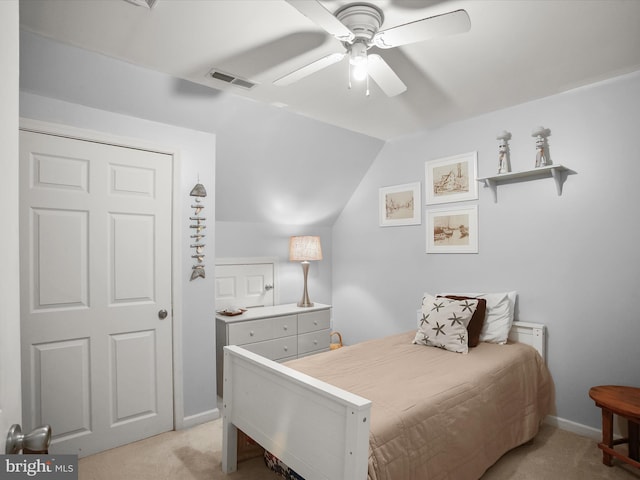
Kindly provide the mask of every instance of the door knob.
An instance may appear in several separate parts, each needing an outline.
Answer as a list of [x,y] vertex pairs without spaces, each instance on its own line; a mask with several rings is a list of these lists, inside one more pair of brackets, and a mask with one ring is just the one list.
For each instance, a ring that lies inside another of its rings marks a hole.
[[266,284],[268,285],[264,285],[266,286],[264,287],[266,291],[272,290],[274,287],[274,286],[270,284]]
[[158,312],[158,317],[162,320],[166,318],[168,314],[167,310],[163,309]]
[[16,454],[23,450],[27,450],[36,453],[47,453],[50,445],[52,432],[51,426],[45,425],[39,427],[24,435],[19,424],[14,424],[9,431],[6,441],[5,454]]

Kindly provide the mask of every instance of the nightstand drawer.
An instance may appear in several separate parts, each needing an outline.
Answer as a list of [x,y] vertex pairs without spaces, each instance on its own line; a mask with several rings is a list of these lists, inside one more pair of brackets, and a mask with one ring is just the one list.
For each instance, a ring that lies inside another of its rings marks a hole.
[[297,325],[297,315],[286,315],[288,316],[274,317],[273,320],[273,338],[285,337],[286,336],[297,335],[298,330]]
[[328,350],[329,348],[330,339],[329,330],[326,329],[298,335],[298,355],[303,355],[311,352]]
[[330,328],[330,314],[329,310],[324,310],[320,311],[317,311],[298,314],[298,330],[299,334],[316,331]]
[[242,322],[228,325],[228,345],[241,345],[269,340],[273,337],[273,323],[271,319],[266,319],[262,320],[258,320]]
[[278,360],[290,357],[295,357],[297,354],[297,336],[292,336],[266,341],[242,345],[242,347],[252,352],[272,360]]

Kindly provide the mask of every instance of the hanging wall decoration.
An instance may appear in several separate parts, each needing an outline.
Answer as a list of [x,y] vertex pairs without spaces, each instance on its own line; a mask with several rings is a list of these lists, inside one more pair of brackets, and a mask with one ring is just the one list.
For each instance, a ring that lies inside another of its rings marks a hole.
[[201,215],[203,209],[202,198],[207,196],[205,187],[201,184],[197,183],[190,192],[190,196],[195,197],[195,203],[190,206],[194,209],[194,215],[190,216],[191,223],[190,228],[194,230],[190,237],[192,240],[190,247],[194,249],[194,253],[190,256],[195,260],[195,264],[192,266],[191,281],[200,277],[205,279],[204,250],[205,244],[202,242],[205,237],[204,231],[207,227],[204,223],[207,218]]
[[434,209],[427,212],[427,234],[426,253],[478,253],[478,205],[470,205],[465,207],[450,207]]
[[477,177],[477,151],[425,162],[425,182],[426,205],[473,200],[478,200]]
[[421,185],[419,181],[415,183],[386,187],[379,188],[379,226],[394,226],[417,225],[421,224],[422,215],[421,212]]

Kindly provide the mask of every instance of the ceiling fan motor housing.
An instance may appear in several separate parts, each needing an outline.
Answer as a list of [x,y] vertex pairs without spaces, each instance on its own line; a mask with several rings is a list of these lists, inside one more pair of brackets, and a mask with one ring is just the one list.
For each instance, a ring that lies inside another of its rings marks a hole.
[[366,3],[359,2],[345,5],[336,11],[334,15],[337,19],[353,32],[356,37],[355,42],[366,42],[367,47],[371,45],[371,41],[380,28],[384,21],[384,16],[381,10],[376,6]]

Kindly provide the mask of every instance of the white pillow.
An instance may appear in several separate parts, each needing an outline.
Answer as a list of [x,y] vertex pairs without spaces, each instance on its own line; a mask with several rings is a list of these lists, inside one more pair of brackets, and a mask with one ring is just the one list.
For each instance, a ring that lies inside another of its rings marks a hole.
[[425,293],[422,303],[422,318],[414,339],[413,343],[436,347],[459,353],[468,353],[468,336],[467,327],[471,318],[477,307],[478,300],[456,300],[432,296]]
[[454,295],[482,298],[486,300],[486,313],[485,320],[480,335],[480,341],[490,343],[494,343],[503,344],[507,343],[510,330],[514,319],[515,303],[517,295],[517,291],[512,291],[501,293],[458,293]]

